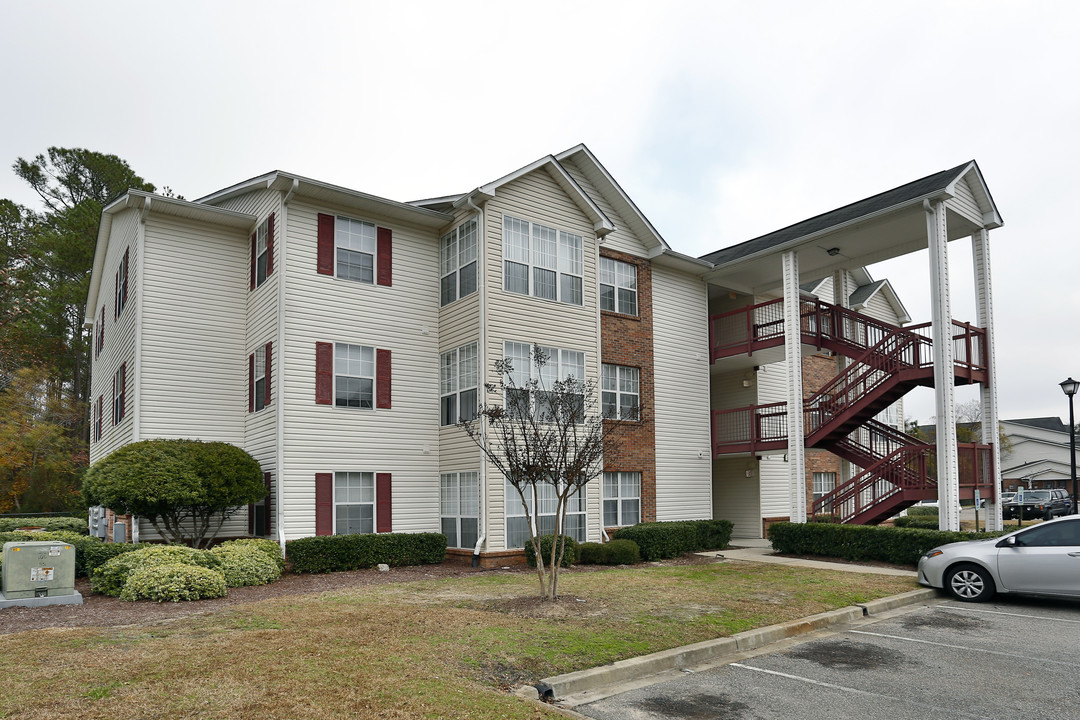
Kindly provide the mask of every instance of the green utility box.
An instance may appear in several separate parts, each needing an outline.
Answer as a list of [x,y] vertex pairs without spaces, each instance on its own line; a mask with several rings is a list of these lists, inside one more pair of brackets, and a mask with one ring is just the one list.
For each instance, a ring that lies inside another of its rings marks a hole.
[[14,600],[76,595],[74,585],[76,552],[73,545],[59,541],[20,541],[4,543],[2,561],[2,594],[8,600]]

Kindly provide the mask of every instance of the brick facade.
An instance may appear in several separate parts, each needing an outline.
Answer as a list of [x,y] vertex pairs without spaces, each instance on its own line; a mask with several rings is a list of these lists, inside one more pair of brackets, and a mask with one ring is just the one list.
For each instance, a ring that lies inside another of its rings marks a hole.
[[[804,398],[809,398],[834,378],[840,370],[838,358],[827,354],[818,354],[803,357],[803,390]],[[842,461],[839,457],[825,450],[807,449],[805,455],[806,497],[808,515],[813,508],[813,476],[815,472],[835,472],[837,486],[844,481],[841,472]]]
[[654,418],[653,310],[651,288],[651,266],[650,261],[601,247],[601,256],[637,266],[638,316],[633,316],[601,310],[601,350],[603,363],[639,368],[641,418],[639,422],[626,423],[612,434],[614,442],[605,449],[605,471],[641,472],[641,521],[650,522],[656,519],[655,431]]

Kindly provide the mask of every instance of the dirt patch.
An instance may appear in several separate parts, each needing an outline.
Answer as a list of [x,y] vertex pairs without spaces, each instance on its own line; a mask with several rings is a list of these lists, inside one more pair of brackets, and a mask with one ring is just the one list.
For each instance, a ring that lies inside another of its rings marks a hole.
[[902,619],[901,623],[905,629],[931,628],[936,629],[949,629],[963,631],[977,630],[984,627],[985,623],[977,619],[967,617],[945,611],[938,611],[929,615],[907,616]]
[[735,720],[745,717],[750,708],[746,704],[736,701],[725,695],[696,694],[683,697],[659,697],[647,698],[640,703],[641,709],[658,717],[692,720]]
[[901,653],[865,644],[841,640],[811,643],[798,648],[787,654],[791,657],[810,661],[831,669],[846,670],[871,670],[883,668],[893,668],[906,661]]

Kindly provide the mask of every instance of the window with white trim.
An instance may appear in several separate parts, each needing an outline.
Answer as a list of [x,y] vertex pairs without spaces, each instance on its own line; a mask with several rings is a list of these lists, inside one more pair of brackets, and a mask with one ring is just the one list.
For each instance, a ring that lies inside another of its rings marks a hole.
[[128,298],[128,272],[129,252],[126,250],[121,258],[115,278],[114,291],[114,318],[119,318]]
[[374,408],[375,348],[341,343],[335,343],[334,358],[334,371],[335,405],[339,407],[352,407],[369,409]]
[[640,372],[638,368],[633,367],[602,364],[601,400],[603,417],[612,419],[635,420],[639,419],[640,397]]
[[266,353],[265,348],[261,347],[254,352],[254,372],[253,376],[254,380],[254,409],[256,412],[262,410],[266,405]]
[[476,418],[478,409],[478,360],[477,343],[473,343],[441,354],[440,359],[440,408],[441,426],[453,425],[462,420],[471,420]]
[[525,294],[575,305],[583,305],[583,240],[582,236],[512,217],[504,214],[504,289],[510,292]]
[[123,419],[125,415],[125,394],[126,372],[126,362],[114,373],[113,388],[112,421],[114,426],[120,423]]
[[375,475],[371,472],[334,472],[334,534],[374,533]]
[[375,260],[377,248],[377,239],[376,226],[372,223],[341,216],[337,216],[335,222],[335,277],[371,284],[375,281]]
[[640,523],[640,498],[641,472],[619,472],[604,472],[602,489],[603,495],[603,521],[604,527],[612,527],[634,525]]
[[833,472],[813,472],[813,500],[816,501],[822,497],[835,489],[837,473]]
[[[506,516],[506,545],[507,549],[524,547],[530,536],[525,507],[517,490],[509,481],[504,481]],[[536,499],[539,504],[535,516],[539,536],[555,534],[557,502],[555,485],[540,482],[536,487]],[[567,499],[564,534],[580,542],[584,542],[586,538],[586,512],[585,489],[580,489]],[[525,492],[529,509],[534,507],[534,499],[529,487]]]
[[256,244],[255,248],[256,258],[256,267],[255,286],[258,287],[266,281],[268,272],[269,251],[268,244],[268,219],[259,224],[256,231]]
[[[585,370],[585,352],[549,347],[539,347],[540,351],[546,355],[548,361],[541,367],[536,365],[532,344],[506,341],[504,345],[504,358],[512,363],[512,372],[509,378],[515,387],[506,391],[505,401],[511,413],[522,412],[527,408],[538,416],[551,413],[550,397],[555,382],[573,377],[577,380],[584,380]],[[537,379],[538,386],[530,398],[527,384],[532,379]],[[584,403],[584,397],[580,396],[580,404]]]
[[601,256],[599,265],[600,309],[630,315],[638,315],[637,290],[637,269],[635,265]]
[[471,294],[477,290],[477,262],[478,252],[477,221],[469,220],[441,237],[440,244],[441,281],[440,293],[442,306]]
[[440,481],[441,528],[449,547],[474,548],[478,539],[479,489],[479,472],[474,472],[441,473]]

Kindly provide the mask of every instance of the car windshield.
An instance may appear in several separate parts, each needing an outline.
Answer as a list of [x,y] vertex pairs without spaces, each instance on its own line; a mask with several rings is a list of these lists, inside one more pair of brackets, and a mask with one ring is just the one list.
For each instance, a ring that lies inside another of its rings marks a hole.
[[1044,491],[1027,491],[1024,495],[1026,501],[1044,501],[1049,499],[1050,495],[1049,491],[1042,490]]

